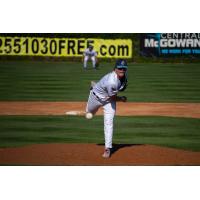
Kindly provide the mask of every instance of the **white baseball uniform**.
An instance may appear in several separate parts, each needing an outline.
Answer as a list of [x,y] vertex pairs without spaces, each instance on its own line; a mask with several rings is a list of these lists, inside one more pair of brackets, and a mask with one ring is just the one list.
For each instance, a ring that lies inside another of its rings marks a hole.
[[92,61],[93,68],[95,68],[96,59],[95,59],[97,55],[96,51],[92,50],[90,51],[88,47],[84,52],[83,54],[84,56],[84,68],[87,68],[87,63],[90,58]]
[[87,106],[86,108],[86,112],[90,112],[94,114],[96,113],[98,109],[102,106],[104,111],[104,130],[105,144],[105,148],[112,148],[113,127],[113,121],[116,110],[116,101],[113,100],[109,97],[116,95],[119,91],[122,85],[121,81],[119,80],[115,71],[112,71],[104,76],[101,80],[94,85],[92,90],[90,90],[90,94],[88,100]]

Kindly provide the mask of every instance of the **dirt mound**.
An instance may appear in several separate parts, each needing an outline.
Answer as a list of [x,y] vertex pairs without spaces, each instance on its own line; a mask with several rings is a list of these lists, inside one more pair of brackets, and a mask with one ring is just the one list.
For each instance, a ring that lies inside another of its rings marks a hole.
[[114,145],[114,151],[111,158],[107,159],[102,158],[101,154],[102,156],[104,146],[95,144],[37,144],[23,147],[13,148],[0,148],[0,164],[13,165],[31,165],[64,166],[62,165],[69,166],[69,165],[76,166],[82,166],[89,165],[94,166],[98,165],[99,166],[106,165],[111,166],[115,165],[119,166],[136,165],[163,165],[167,166],[172,165],[200,165],[200,152],[192,152],[188,151],[162,147],[150,145],[140,145],[122,144]]

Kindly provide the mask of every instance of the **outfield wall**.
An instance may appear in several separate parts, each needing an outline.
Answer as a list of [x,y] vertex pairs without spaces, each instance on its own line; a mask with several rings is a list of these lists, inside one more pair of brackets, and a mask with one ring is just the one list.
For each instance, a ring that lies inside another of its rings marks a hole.
[[[63,34],[27,33],[14,33],[12,34],[0,34],[0,60],[48,60],[55,61],[59,60],[80,61],[83,54],[84,49],[88,47],[88,45],[93,45],[95,50],[98,52],[98,57],[104,61],[111,61],[121,57],[129,60],[127,61],[138,62],[165,62],[176,62],[180,63],[185,62],[200,62],[200,48],[198,47],[194,49],[190,48],[185,48],[179,49],[175,48],[171,49],[171,47],[163,49],[151,45],[157,44],[156,37],[163,34],[159,34],[150,33],[152,34],[128,33],[103,33],[99,34],[95,33],[69,33]],[[152,46],[144,46],[145,38],[154,37],[150,39],[148,44]],[[192,33],[190,37],[195,37]],[[159,54],[160,51],[164,54]],[[198,52],[195,54],[192,52]],[[188,33],[186,36],[189,37]],[[178,53],[180,50],[181,54]]]

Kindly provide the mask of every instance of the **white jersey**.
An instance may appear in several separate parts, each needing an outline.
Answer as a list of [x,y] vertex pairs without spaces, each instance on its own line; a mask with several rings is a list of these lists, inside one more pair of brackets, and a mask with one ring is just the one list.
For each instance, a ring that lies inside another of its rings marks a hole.
[[113,129],[114,123],[113,125],[113,121],[116,111],[116,101],[109,97],[116,95],[119,91],[123,91],[124,88],[126,88],[127,80],[127,75],[125,72],[125,76],[121,79],[119,79],[116,72],[112,71],[104,76],[94,85],[92,90],[90,90],[90,94],[88,100],[86,108],[86,113],[91,113],[95,115],[100,107],[103,107],[104,117],[104,132],[105,144],[105,148],[112,148]]
[[93,93],[94,91],[95,95],[99,97],[100,99],[105,100],[109,99],[112,96],[116,95],[118,93],[121,86],[122,85],[120,80],[119,80],[115,71],[114,71],[107,74],[98,82],[96,84],[93,88]]
[[93,56],[97,56],[97,55],[96,51],[92,50],[91,52],[88,47],[84,52],[84,56],[87,56],[92,57]]

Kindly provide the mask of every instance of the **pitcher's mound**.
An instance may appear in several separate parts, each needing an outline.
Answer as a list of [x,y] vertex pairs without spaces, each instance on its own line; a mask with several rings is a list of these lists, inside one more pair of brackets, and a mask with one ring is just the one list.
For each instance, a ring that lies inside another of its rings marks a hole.
[[102,158],[102,154],[104,149],[104,145],[92,144],[37,144],[23,147],[13,148],[0,148],[0,165],[49,165],[53,166],[58,165],[71,165],[75,166],[80,165],[82,166],[87,165],[111,165],[109,166],[116,165],[122,166],[131,165],[200,165],[200,152],[192,152],[188,151],[162,147],[150,145],[124,144],[119,144],[114,145],[113,152],[111,158],[107,159]]

